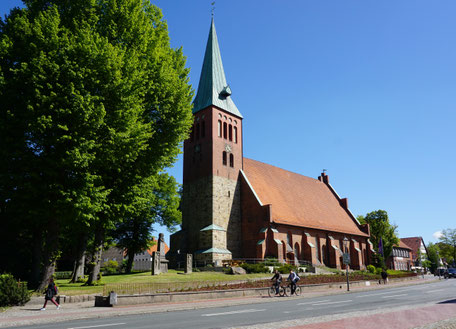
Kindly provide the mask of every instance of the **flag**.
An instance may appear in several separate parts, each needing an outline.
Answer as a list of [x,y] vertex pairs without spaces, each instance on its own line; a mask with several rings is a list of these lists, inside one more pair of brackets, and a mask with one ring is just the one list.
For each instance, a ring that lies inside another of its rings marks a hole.
[[378,252],[383,256],[381,257],[385,256],[382,254],[384,254],[383,249],[383,243],[382,238],[380,238],[378,248]]

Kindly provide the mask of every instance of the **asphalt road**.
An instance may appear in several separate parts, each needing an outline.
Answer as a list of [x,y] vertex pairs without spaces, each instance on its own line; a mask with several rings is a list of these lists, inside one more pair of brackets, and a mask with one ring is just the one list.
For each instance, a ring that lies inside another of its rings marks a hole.
[[50,329],[57,328],[74,329],[107,328],[123,329],[128,328],[158,328],[162,329],[173,328],[226,328],[258,324],[347,313],[357,311],[369,311],[387,308],[402,307],[406,305],[419,305],[429,303],[456,303],[456,280],[450,279],[427,284],[407,286],[379,290],[359,292],[353,292],[335,295],[306,298],[295,297],[291,298],[276,298],[278,302],[254,303],[246,305],[159,313],[138,315],[116,316],[111,318],[78,320],[49,324],[20,327],[15,328],[42,328]]

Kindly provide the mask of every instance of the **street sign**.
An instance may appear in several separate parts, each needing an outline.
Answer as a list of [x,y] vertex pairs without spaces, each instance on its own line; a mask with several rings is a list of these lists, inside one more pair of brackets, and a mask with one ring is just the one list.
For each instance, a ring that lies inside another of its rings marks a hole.
[[343,256],[343,263],[346,265],[350,264],[350,254],[348,253],[344,253]]

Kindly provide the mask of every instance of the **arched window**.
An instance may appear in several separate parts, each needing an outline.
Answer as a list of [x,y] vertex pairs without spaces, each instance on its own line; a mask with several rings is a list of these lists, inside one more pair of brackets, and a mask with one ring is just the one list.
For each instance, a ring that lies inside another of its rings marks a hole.
[[229,156],[230,160],[230,167],[234,167],[234,157],[232,153],[230,153],[230,158]]
[[224,139],[227,139],[227,124],[225,121],[223,124],[223,135]]
[[223,151],[222,161],[223,165],[225,165],[226,167],[227,163],[227,155],[226,151]]
[[230,123],[229,126],[229,140],[232,141],[233,137],[232,129],[232,125]]
[[237,127],[234,126],[233,128],[234,130],[234,142],[237,143]]
[[222,137],[222,125],[221,120],[218,120],[218,137]]
[[201,137],[204,138],[205,136],[205,122],[203,119],[201,129]]
[[198,122],[196,125],[196,139],[197,141],[200,137],[200,126]]

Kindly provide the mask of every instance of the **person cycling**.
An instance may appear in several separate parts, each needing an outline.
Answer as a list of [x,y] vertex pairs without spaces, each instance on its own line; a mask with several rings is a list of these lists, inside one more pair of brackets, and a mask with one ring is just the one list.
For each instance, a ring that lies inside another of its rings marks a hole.
[[277,270],[275,270],[275,274],[274,275],[271,279],[271,281],[275,281],[274,282],[273,286],[274,285],[276,289],[276,295],[279,295],[279,288],[282,281],[282,277],[281,273]]
[[300,279],[298,275],[292,270],[290,270],[290,273],[287,280],[290,282],[291,294],[292,295],[295,293],[296,289],[297,283],[299,280]]

